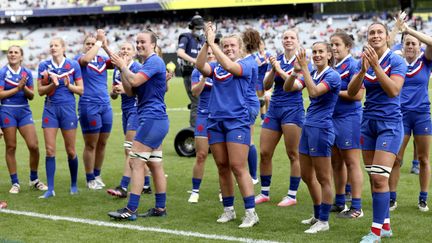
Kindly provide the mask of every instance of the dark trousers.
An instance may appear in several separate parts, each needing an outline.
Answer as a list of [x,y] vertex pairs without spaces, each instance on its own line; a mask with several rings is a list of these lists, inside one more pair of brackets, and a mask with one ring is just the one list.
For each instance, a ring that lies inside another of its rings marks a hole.
[[189,73],[183,73],[184,84],[186,91],[191,103],[190,114],[190,121],[189,119],[190,125],[191,127],[195,127],[195,124],[197,113],[198,97],[194,97],[192,94],[191,89],[191,74]]

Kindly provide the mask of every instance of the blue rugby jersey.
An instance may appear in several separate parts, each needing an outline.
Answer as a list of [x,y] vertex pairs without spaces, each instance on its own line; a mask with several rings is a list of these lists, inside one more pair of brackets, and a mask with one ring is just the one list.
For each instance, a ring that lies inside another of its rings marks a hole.
[[[283,90],[283,86],[285,81],[286,80],[282,79],[276,72],[274,80],[274,88],[270,103],[273,106],[283,106],[302,105],[303,103],[302,95],[302,91],[297,91],[287,92]],[[285,72],[289,75],[293,72],[294,68],[295,55],[289,60],[286,59],[284,54],[280,54],[277,58],[278,63],[279,62],[282,69]],[[268,67],[268,71],[270,71],[272,67],[270,64]]]
[[271,55],[269,52],[265,51],[264,55],[262,57],[259,52],[255,53],[255,58],[258,65],[258,81],[256,82],[263,82],[264,80],[264,78],[270,64],[269,59]]
[[429,99],[428,90],[429,79],[431,74],[432,64],[432,60],[427,60],[422,52],[411,64],[406,61],[406,63],[408,70],[406,74],[405,81],[401,93],[401,109],[404,110],[416,111],[425,112],[430,112],[430,103]]
[[252,69],[252,74],[251,78],[247,92],[247,96],[246,100],[249,107],[259,107],[260,105],[258,97],[256,93],[256,85],[258,81],[258,65],[255,59],[255,55],[250,54],[243,58],[246,62],[247,60]]
[[[367,71],[364,78],[363,83],[366,90],[366,99],[364,105],[363,114],[363,118],[389,121],[400,120],[402,117],[400,106],[400,95],[392,98],[387,95],[382,88],[371,66]],[[407,67],[401,56],[395,54],[388,49],[379,60],[380,65],[386,74],[390,77],[393,75],[397,75],[405,78]],[[361,60],[358,64],[357,70],[360,70],[361,66]]]
[[166,69],[164,61],[154,53],[147,58],[139,70],[137,75],[141,75],[145,76],[148,80],[143,84],[135,88],[137,96],[137,111],[140,118],[147,119],[145,118],[154,119],[167,119],[168,117],[166,113],[166,106],[164,100],[166,89]]
[[[211,77],[206,77],[205,85],[202,91],[199,96],[199,100],[198,104],[197,113],[200,115],[208,115],[209,113],[208,107],[210,96],[211,90],[213,85],[213,81]],[[202,74],[195,68],[192,73],[191,78],[192,85],[199,83],[202,77]]]
[[[346,91],[351,80],[353,76],[357,70],[357,62],[350,54],[347,56],[337,64],[335,66],[335,70],[340,74],[341,82],[341,91]],[[361,112],[361,101],[349,101],[338,97],[335,107],[333,117],[342,117],[354,113]]]
[[[64,84],[64,77],[69,76],[70,84],[75,84],[75,81],[82,80],[81,69],[78,62],[68,58],[64,58],[60,65],[56,65],[51,59],[44,61],[39,64],[38,73],[38,80],[42,80],[42,73],[47,70],[49,74],[56,75],[59,81],[59,86],[46,96],[45,102],[49,102],[53,104],[71,104],[75,105],[75,98],[74,93],[69,90]],[[49,78],[47,82],[51,82]],[[47,83],[42,85],[49,84]]]
[[[136,109],[136,104],[137,100],[136,97],[131,97],[125,94],[121,94],[121,107],[122,111],[127,111],[132,109]],[[113,74],[113,86],[122,84],[121,78],[121,74],[117,68],[115,68]],[[129,70],[134,73],[138,72],[141,66],[142,65],[137,62],[133,61],[128,65]]]
[[[30,70],[26,68],[21,66],[16,72],[8,65],[7,65],[0,69],[0,89],[5,90],[9,90],[14,88],[18,86],[20,80],[24,77],[26,78],[26,85],[29,89],[33,89],[33,78],[32,74]],[[28,100],[25,96],[24,90],[20,90],[15,94],[9,97],[5,98],[0,101],[3,106],[28,106]]]
[[216,119],[237,118],[247,120],[249,123],[249,117],[247,101],[247,93],[252,77],[252,71],[253,65],[246,59],[241,59],[236,62],[241,66],[242,72],[240,76],[235,76],[223,69],[222,65],[215,63],[210,63],[212,70],[211,76],[213,77],[213,86],[209,102],[209,118]]
[[[111,65],[110,59],[107,57],[96,55],[88,64],[87,66],[82,66],[81,70],[83,78],[84,88],[84,92],[79,101],[80,104],[109,104],[110,103],[107,84],[107,66]],[[75,57],[79,64],[79,59],[86,54],[80,54]]]
[[328,128],[333,126],[332,118],[335,106],[338,96],[340,90],[341,80],[339,73],[329,66],[320,73],[317,72],[317,70],[313,70],[311,74],[313,82],[317,85],[322,83],[328,88],[328,92],[318,97],[314,98],[310,98],[310,104],[307,110],[306,117],[305,125],[314,127],[323,128]]

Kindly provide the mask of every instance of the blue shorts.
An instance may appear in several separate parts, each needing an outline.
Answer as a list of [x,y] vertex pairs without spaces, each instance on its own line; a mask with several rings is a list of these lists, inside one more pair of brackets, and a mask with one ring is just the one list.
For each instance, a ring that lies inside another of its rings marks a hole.
[[281,126],[287,124],[295,124],[300,127],[302,127],[305,119],[305,114],[304,110],[303,105],[291,106],[278,106],[270,105],[270,106],[265,116],[264,123],[263,121],[262,128],[268,129],[276,131],[281,132],[282,130]]
[[139,125],[139,123],[136,109],[132,109],[134,110],[129,110],[123,111],[122,116],[122,125],[124,134],[126,134],[127,131],[136,131]]
[[333,122],[335,134],[335,146],[340,149],[344,150],[353,149],[361,149],[360,140],[360,129],[362,116],[361,113],[354,113],[348,115],[344,117],[334,117]]
[[250,145],[250,141],[251,137],[250,132],[250,126],[248,121],[241,120],[233,118],[234,119],[215,120],[209,118],[207,127],[208,133],[209,144],[214,144],[218,143],[229,142]]
[[113,116],[112,109],[110,104],[80,104],[78,108],[79,116],[80,123],[83,134],[98,133],[110,133],[112,126],[113,120]]
[[259,103],[258,106],[248,106],[248,110],[249,114],[250,125],[254,125],[257,117],[259,113],[260,109]]
[[414,135],[430,135],[432,134],[431,129],[432,131],[431,117],[430,112],[405,111],[403,111],[403,118],[404,134],[407,135],[411,135],[412,132],[413,134]]
[[264,91],[264,80],[257,80],[255,90],[258,91]]
[[360,139],[362,150],[380,150],[390,152],[397,155],[403,140],[403,121],[396,122],[390,121],[381,121],[370,119],[363,119],[361,126],[361,137]]
[[169,129],[169,120],[167,119],[162,120],[146,119],[140,119],[140,123],[135,136],[134,140],[139,142],[153,149],[157,149],[162,144],[163,140],[168,133]]
[[335,138],[335,134],[333,128],[321,128],[313,127],[305,125],[302,130],[301,138],[300,139],[299,152],[306,155],[313,157],[330,157]]
[[198,114],[196,118],[195,124],[195,129],[194,136],[197,137],[202,137],[207,138],[207,123],[208,115],[202,115]]
[[42,128],[60,128],[65,130],[76,129],[77,127],[78,121],[75,104],[58,105],[54,105],[45,103],[44,109],[42,117]]
[[30,124],[34,124],[33,118],[32,117],[32,113],[29,107],[29,106],[18,107],[14,107],[2,106],[0,114],[1,122],[0,124],[1,128],[17,127],[21,127]]

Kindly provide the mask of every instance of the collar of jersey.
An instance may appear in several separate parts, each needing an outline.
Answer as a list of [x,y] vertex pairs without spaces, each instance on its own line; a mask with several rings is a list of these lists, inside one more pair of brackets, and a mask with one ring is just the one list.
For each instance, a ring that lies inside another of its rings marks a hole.
[[387,50],[386,50],[378,61],[379,64],[381,65],[381,64],[388,55],[390,51],[390,50],[388,47]]
[[57,68],[55,69],[63,67],[64,63],[65,63],[66,59],[64,56],[63,58],[59,65],[58,64],[58,67],[52,58],[50,61],[54,68]]
[[296,56],[294,54],[293,57],[291,57],[289,61],[286,60],[285,53],[281,54],[283,55],[283,60],[284,64],[290,64],[294,61]]
[[313,79],[316,80],[320,78],[330,67],[331,66],[327,66],[322,72],[318,74],[318,69],[314,74],[314,75]]
[[404,58],[405,61],[407,66],[413,67],[418,60],[424,55],[424,52],[420,52],[420,53],[415,59],[413,62],[409,63],[408,62],[406,58]]
[[340,62],[335,65],[335,68],[339,67],[339,66],[345,62],[345,61],[353,55],[349,54],[344,58],[340,61]]
[[20,74],[22,68],[21,67],[20,65],[19,68],[16,72],[11,68],[13,67],[10,67],[9,63],[7,66],[9,70],[12,74]]

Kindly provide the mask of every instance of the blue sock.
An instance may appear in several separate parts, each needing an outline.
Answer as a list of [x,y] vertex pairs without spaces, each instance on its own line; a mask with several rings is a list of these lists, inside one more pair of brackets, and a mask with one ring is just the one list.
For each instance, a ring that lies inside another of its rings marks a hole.
[[159,208],[164,209],[166,206],[166,193],[155,193],[155,208]]
[[345,188],[345,192],[346,194],[351,193],[351,185],[350,184],[346,184]]
[[11,184],[19,184],[19,182],[18,178],[17,173],[10,175],[11,180]]
[[264,195],[269,196],[269,192],[270,188],[271,180],[272,175],[269,175],[265,176],[260,176],[261,180],[261,193]]
[[149,188],[150,186],[150,176],[145,176],[144,181],[144,188]]
[[265,117],[265,114],[263,112],[260,116],[263,121]]
[[222,198],[223,202],[223,206],[226,207],[232,207],[234,204],[234,196],[230,196],[228,197],[224,197]]
[[68,162],[71,179],[71,187],[76,187],[77,185],[78,167],[78,158],[76,155],[75,158],[71,159],[68,159]]
[[335,204],[338,206],[344,206],[345,204],[345,194],[336,194],[335,200]]
[[87,182],[94,180],[95,180],[95,175],[92,173],[86,173],[86,178]]
[[396,201],[397,197],[397,192],[390,192],[390,200],[392,200]]
[[195,193],[199,193],[199,190],[202,179],[198,178],[192,178],[192,191]]
[[351,205],[351,207],[357,210],[360,210],[362,207],[362,203],[361,198],[352,198]]
[[252,196],[246,197],[243,198],[244,202],[245,209],[248,209],[255,208],[255,201],[254,197],[255,198],[253,194]]
[[321,205],[315,205],[313,206],[314,210],[314,218],[319,219],[320,213],[320,209]]
[[426,202],[427,201],[428,193],[429,192],[425,192],[421,191],[419,197],[419,201],[425,201]]
[[320,207],[319,218],[320,221],[328,221],[329,217],[330,210],[332,205],[330,204],[322,203]]
[[296,177],[290,176],[290,184],[288,194],[288,196],[294,199],[296,199],[296,195],[301,179],[301,177]]
[[387,215],[389,215],[389,211],[390,193],[388,192],[375,192],[372,194],[373,206],[373,223],[375,223],[379,225],[382,225]]
[[101,169],[94,169],[94,172],[93,173],[95,177],[100,176],[101,172]]
[[251,176],[253,179],[257,179],[257,151],[255,145],[253,145],[253,144],[249,146],[248,163],[249,168],[249,172]]
[[419,165],[419,161],[417,160],[413,160],[412,162],[412,166],[414,166],[418,167]]
[[49,191],[53,191],[54,189],[54,179],[56,167],[56,161],[55,157],[46,157],[46,173],[48,188]]
[[38,179],[38,171],[32,171],[31,169],[30,174],[30,181],[33,181]]
[[120,185],[122,188],[127,189],[130,182],[130,177],[124,176],[123,176],[121,180]]
[[131,193],[130,192],[129,200],[127,206],[128,209],[134,212],[136,211],[139,205],[140,195],[135,194]]

